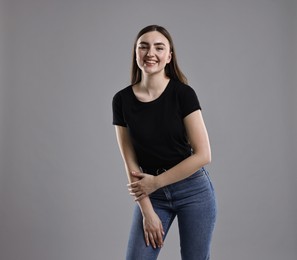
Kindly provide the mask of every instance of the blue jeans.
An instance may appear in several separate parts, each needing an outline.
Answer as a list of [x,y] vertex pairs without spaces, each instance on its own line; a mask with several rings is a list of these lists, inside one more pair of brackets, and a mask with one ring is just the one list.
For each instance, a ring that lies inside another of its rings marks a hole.
[[[216,204],[214,190],[207,171],[203,167],[186,179],[160,189],[151,194],[150,198],[155,211],[161,220],[165,234],[164,240],[170,227],[175,217],[177,216],[179,230],[181,259],[186,260],[206,260],[210,259],[210,247],[212,235],[214,229],[216,217]],[[156,260],[160,251],[160,247],[155,249],[151,246],[146,246],[144,238],[142,214],[137,204],[135,207],[132,225],[127,249],[126,260]]]

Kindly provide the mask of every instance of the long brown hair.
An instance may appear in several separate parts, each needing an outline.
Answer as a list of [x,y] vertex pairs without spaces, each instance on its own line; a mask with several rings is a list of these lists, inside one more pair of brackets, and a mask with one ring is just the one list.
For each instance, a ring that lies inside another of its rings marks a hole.
[[135,40],[133,50],[132,60],[131,79],[131,84],[133,85],[139,83],[141,80],[141,71],[137,64],[136,59],[136,47],[138,39],[144,34],[148,32],[154,31],[158,31],[159,32],[166,37],[169,42],[170,46],[170,50],[172,53],[171,61],[165,67],[165,73],[168,78],[177,80],[185,84],[187,84],[187,79],[185,75],[183,74],[178,65],[172,38],[168,31],[165,28],[161,26],[155,25],[150,25],[140,30]]

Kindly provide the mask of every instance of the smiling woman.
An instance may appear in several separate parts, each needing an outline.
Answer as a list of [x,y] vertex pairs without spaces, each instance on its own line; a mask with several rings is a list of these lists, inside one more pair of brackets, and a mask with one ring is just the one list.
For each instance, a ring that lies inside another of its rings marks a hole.
[[196,93],[187,83],[186,78],[179,68],[177,64],[173,42],[167,30],[160,26],[153,25],[147,27],[140,31],[134,44],[132,66],[131,85],[119,91],[113,98],[113,122],[115,126],[117,139],[129,181],[128,188],[130,194],[135,198],[136,203],[127,251],[126,260],[133,260],[139,259],[150,260],[157,259],[158,255],[171,224],[176,216],[178,220],[182,259],[193,260],[204,260],[209,259],[210,251],[210,245],[216,217],[216,204],[214,190],[207,170],[203,167],[211,161],[210,145],[199,102]]
[[161,70],[170,62],[171,58],[170,44],[169,43],[165,36],[155,30],[154,32],[144,34],[138,39],[136,55],[137,64],[140,69],[145,73],[149,73],[150,74],[158,72]]
[[[169,42],[165,36],[157,31],[154,31],[143,34],[137,41],[136,50],[136,60],[138,68],[142,71],[143,79],[151,79],[156,74],[162,73],[167,64],[169,64],[171,60],[171,54],[172,54]],[[148,91],[148,88],[142,86],[148,82],[145,80],[137,84],[133,85],[133,90],[138,99],[145,102],[151,101],[157,98],[164,90],[168,82],[167,83],[165,79],[163,86],[160,88],[153,88]]]
[[[133,85],[140,82],[141,80],[141,76],[142,72],[138,65],[136,61],[136,54],[137,44],[142,42],[138,40],[147,33],[151,32],[149,33],[157,32],[161,35],[165,37],[165,42],[169,41],[168,42],[170,47],[171,59],[170,63],[168,63],[165,67],[165,74],[169,77],[180,81],[186,84],[187,80],[185,76],[179,68],[176,57],[175,53],[175,49],[172,38],[168,31],[164,28],[160,26],[152,25],[144,28],[139,32],[136,38],[133,48],[132,66],[131,75],[131,84]],[[147,47],[148,43],[146,46]]]

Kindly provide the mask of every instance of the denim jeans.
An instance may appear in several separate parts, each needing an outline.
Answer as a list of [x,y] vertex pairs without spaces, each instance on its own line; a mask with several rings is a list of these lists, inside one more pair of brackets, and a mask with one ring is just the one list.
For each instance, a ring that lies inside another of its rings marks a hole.
[[[214,229],[216,217],[216,203],[214,190],[207,171],[203,167],[189,177],[176,183],[169,185],[158,190],[151,194],[150,198],[155,211],[161,220],[165,234],[164,240],[173,221],[177,217],[179,230],[181,259],[186,260],[206,260],[210,259],[210,247],[212,235]],[[156,260],[160,251],[160,247],[155,249],[151,246],[146,246],[144,238],[142,215],[138,205],[136,204],[127,249],[126,260]],[[164,243],[164,249],[166,249],[166,243]]]

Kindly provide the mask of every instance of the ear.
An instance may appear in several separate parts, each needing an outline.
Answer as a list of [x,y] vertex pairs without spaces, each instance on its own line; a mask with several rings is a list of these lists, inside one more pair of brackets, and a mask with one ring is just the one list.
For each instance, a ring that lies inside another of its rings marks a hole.
[[167,63],[168,65],[171,61],[172,57],[172,52],[170,52],[168,56]]

